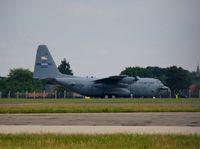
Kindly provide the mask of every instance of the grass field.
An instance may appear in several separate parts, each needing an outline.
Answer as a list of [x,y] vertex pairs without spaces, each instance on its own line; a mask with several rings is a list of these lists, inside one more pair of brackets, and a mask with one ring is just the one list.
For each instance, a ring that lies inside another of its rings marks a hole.
[[142,149],[146,148],[151,149],[200,149],[200,136],[198,135],[149,135],[145,134],[141,135],[137,134],[123,134],[101,135],[81,135],[79,134],[75,135],[41,134],[17,134],[13,135],[9,134],[0,134],[0,149],[21,149],[26,148],[33,149],[37,148],[38,149],[69,149],[67,148],[74,149],[80,148],[91,149],[118,149],[123,148],[130,149],[128,148],[134,149],[132,148],[138,149],[142,148]]
[[90,112],[88,113],[97,112],[200,112],[200,99],[144,99],[92,99],[88,100],[80,99],[0,99],[0,113],[85,113]]
[[64,104],[57,103],[51,104],[29,104],[25,103],[27,104],[0,104],[0,113],[91,113],[98,112],[96,113],[103,112],[200,112],[200,104],[72,104],[74,103]]

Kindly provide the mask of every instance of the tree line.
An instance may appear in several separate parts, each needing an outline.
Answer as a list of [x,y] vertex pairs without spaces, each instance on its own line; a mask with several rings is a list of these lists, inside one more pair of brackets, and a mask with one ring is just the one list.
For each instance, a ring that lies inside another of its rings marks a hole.
[[[195,78],[195,73],[176,66],[172,66],[170,67],[165,68],[155,67],[148,67],[144,68],[140,67],[128,67],[121,71],[120,75],[123,75],[145,77],[156,78],[160,80],[173,91],[177,92],[178,91],[184,89],[188,89],[188,88],[192,83]],[[9,91],[16,92],[34,92],[32,91],[40,92],[44,90],[44,86],[45,82],[38,80],[33,79],[33,74],[34,73],[27,69],[18,68],[20,69],[14,69],[10,70],[9,74],[6,78],[1,77],[0,80],[0,92],[8,93]],[[66,74],[73,75],[72,69],[70,68],[70,64],[65,60],[67,59],[63,59],[58,67],[59,71],[64,74]]]
[[[46,82],[44,81],[33,79],[33,72],[29,71],[31,70],[20,68],[16,68],[18,69],[11,69],[7,77],[0,77],[0,92],[1,92],[5,95],[7,95],[10,91],[11,93],[20,92],[43,92],[44,90],[44,86]],[[66,61],[66,59],[63,59],[58,67],[59,71],[64,74],[73,75],[72,68],[71,70],[69,62]],[[64,89],[60,87],[59,89],[64,90]]]

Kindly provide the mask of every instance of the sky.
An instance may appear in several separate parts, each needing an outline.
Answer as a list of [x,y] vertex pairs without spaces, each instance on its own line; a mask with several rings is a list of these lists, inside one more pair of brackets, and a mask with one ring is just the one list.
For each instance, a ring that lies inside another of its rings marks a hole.
[[197,66],[200,62],[200,0],[0,0],[0,76],[7,76],[10,69],[17,68],[24,68],[33,71],[34,67],[36,51],[39,44],[43,44],[47,45],[57,65],[65,58],[70,64],[74,74],[80,76],[84,76],[104,77],[118,74],[127,67],[132,67],[136,66],[143,67],[151,66],[168,67],[174,65],[181,67],[190,71],[195,71]]

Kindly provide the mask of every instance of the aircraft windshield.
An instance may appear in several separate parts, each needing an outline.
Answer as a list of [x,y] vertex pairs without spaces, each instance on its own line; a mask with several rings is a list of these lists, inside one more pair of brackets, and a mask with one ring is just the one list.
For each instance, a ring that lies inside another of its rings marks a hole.
[[162,86],[163,86],[163,83],[159,80],[158,79],[157,83]]

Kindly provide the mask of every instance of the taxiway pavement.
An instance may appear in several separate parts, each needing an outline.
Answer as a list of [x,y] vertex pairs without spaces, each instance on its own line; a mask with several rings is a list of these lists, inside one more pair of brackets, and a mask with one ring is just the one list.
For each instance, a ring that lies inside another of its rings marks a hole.
[[76,133],[97,134],[122,133],[159,133],[164,134],[168,133],[179,134],[200,134],[200,112],[158,112],[146,113],[140,112],[142,113],[48,113],[44,114],[40,113],[36,114],[0,114],[0,133],[59,133],[72,134]]
[[51,113],[41,114],[43,113],[37,114],[0,114],[0,125],[82,125],[93,126],[99,125],[122,126],[191,126],[195,127],[200,126],[200,112],[151,112],[145,113],[147,112],[143,112],[139,113]]

